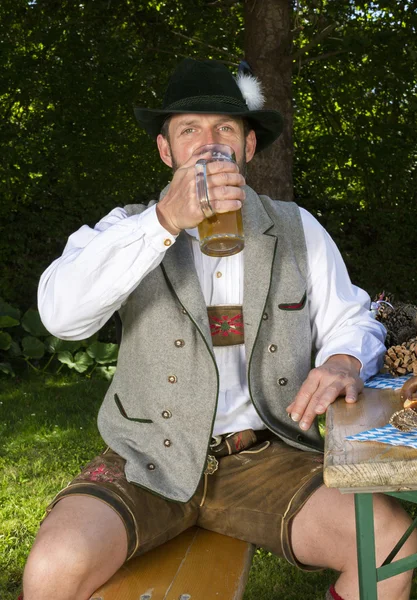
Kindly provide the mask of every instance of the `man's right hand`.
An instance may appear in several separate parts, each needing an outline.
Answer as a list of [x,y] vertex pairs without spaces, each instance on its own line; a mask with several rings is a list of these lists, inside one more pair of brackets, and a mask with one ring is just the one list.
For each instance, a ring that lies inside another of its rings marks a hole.
[[[195,227],[205,218],[197,198],[196,187],[195,157],[191,157],[189,161],[175,172],[167,193],[157,205],[156,209],[158,218],[162,226],[173,235],[177,235],[181,230]],[[236,211],[241,207],[246,195],[243,189],[246,180],[239,172],[238,166],[234,162],[224,161],[215,161],[207,164],[207,185],[210,202],[214,212],[221,213]]]

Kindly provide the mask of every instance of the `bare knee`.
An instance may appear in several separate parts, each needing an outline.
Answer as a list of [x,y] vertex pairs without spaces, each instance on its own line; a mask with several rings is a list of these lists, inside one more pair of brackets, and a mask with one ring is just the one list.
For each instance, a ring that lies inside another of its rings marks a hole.
[[343,571],[351,568],[356,565],[356,543],[354,501],[352,494],[342,495],[337,489],[327,488],[322,485],[309,499],[293,520],[291,536],[292,547],[296,557],[301,563]]
[[127,547],[126,530],[120,517],[113,509],[99,500],[89,497],[74,496],[65,498],[56,505],[41,527],[27,562],[24,574],[23,583],[25,600],[50,600],[58,598],[62,600],[83,600],[89,598],[96,588],[108,580],[123,563],[126,557]]
[[58,597],[64,600],[82,599],[82,590],[88,577],[89,556],[83,550],[83,543],[75,531],[69,532],[67,531],[57,535],[41,527],[37,538],[28,558],[23,577],[25,600],[33,600],[40,598],[47,600]]
[[[403,535],[411,523],[412,519],[397,500],[386,495],[374,494],[374,515],[375,537],[377,559],[384,560]],[[402,548],[398,553],[397,558],[417,552],[417,532],[414,530]]]

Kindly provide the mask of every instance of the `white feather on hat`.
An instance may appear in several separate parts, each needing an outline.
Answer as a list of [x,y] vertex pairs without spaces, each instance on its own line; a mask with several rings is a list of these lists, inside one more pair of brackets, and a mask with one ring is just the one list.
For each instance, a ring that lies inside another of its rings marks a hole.
[[262,108],[265,102],[265,98],[261,88],[261,84],[257,78],[248,74],[239,73],[236,78],[237,84],[245,100],[249,110],[258,110]]

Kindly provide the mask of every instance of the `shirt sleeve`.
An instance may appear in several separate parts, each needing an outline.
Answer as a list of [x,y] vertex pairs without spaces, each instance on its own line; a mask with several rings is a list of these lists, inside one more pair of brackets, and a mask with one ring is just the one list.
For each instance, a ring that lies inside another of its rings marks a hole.
[[100,329],[112,315],[125,301],[129,295],[149,272],[159,265],[169,247],[174,243],[176,238],[163,228],[159,222],[155,204],[140,214],[129,216],[123,208],[117,208],[112,211],[92,228],[85,225],[69,237],[62,256],[53,262],[41,276],[38,291],[38,305],[42,321],[48,330],[59,338],[76,340],[87,338]]
[[379,371],[382,366],[385,352],[384,342],[386,331],[382,324],[374,319],[370,311],[370,297],[365,291],[351,283],[345,264],[337,247],[329,235],[314,217],[304,209],[300,209],[306,239],[308,259],[308,295],[313,343],[317,351],[315,365],[320,366],[331,356],[337,354],[346,354],[356,357],[362,364],[360,376],[364,381]]

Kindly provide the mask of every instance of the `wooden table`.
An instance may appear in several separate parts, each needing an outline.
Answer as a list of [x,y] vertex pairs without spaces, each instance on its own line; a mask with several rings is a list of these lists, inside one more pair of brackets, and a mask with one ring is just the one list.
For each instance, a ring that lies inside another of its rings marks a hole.
[[324,481],[327,486],[337,488],[343,493],[355,493],[355,500],[360,600],[377,600],[377,582],[393,576],[417,566],[417,554],[391,562],[412,531],[417,525],[416,519],[380,567],[376,566],[374,536],[372,492],[380,492],[417,504],[417,450],[405,447],[397,447],[376,442],[367,442],[347,441],[346,437],[372,428],[386,425],[392,413],[401,408],[400,391],[371,389],[366,388],[356,404],[347,404],[343,398],[338,400],[327,410],[324,470]]

